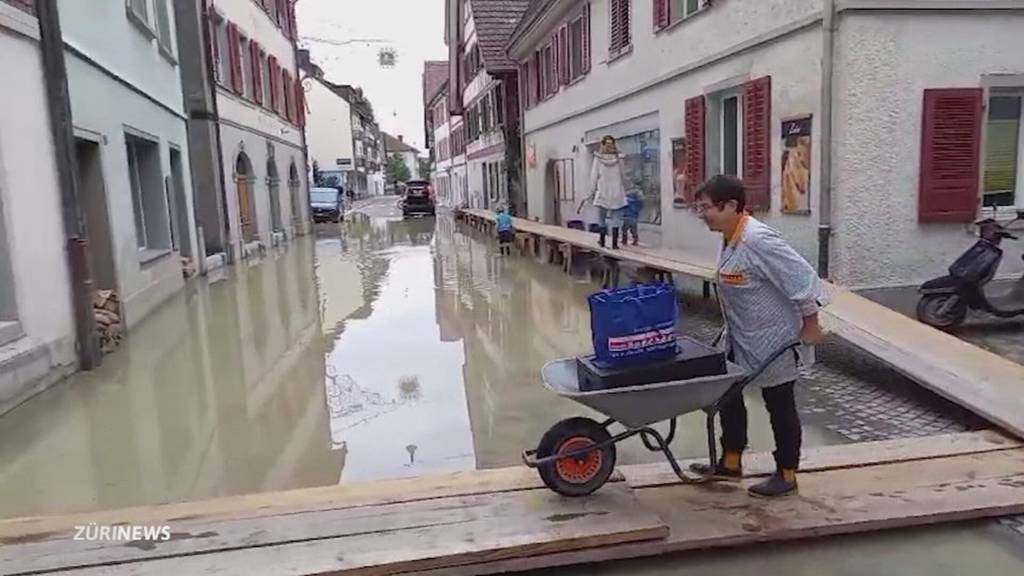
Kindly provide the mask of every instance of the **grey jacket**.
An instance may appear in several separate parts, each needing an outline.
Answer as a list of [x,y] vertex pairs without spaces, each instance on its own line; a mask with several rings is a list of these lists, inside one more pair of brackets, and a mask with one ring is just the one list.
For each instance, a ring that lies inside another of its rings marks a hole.
[[[719,295],[726,326],[726,334],[722,341],[738,365],[752,371],[784,344],[799,339],[803,317],[813,314],[823,305],[824,291],[815,270],[774,230],[750,216],[746,216],[736,233],[723,250],[719,260],[717,275]],[[797,380],[797,355],[787,353],[770,365],[752,385],[770,387]]]

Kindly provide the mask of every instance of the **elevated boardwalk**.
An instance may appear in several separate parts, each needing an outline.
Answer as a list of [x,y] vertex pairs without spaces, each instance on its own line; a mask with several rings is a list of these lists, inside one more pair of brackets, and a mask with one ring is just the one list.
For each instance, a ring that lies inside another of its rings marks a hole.
[[[1024,439],[1024,366],[1006,359],[923,324],[833,284],[825,283],[832,302],[823,310],[822,323],[826,329],[878,358],[896,370],[933,392],[973,412],[1019,437]],[[514,218],[516,230],[543,240],[533,242],[533,246],[540,246],[545,242],[568,244],[614,260],[629,262],[657,270],[684,275],[710,282],[714,281],[715,264],[701,257],[681,251],[630,246],[615,250],[599,247],[596,234]],[[487,210],[463,210],[460,215],[474,225],[486,228],[493,225],[494,214]]]
[[[494,574],[579,563],[654,555],[713,547],[725,547],[1024,513],[1024,449],[1019,442],[989,430],[928,438],[827,447],[806,451],[799,497],[768,501],[749,497],[740,484],[679,485],[666,464],[626,466],[617,471],[618,479],[588,498],[564,499],[541,487],[535,472],[524,467],[354,484],[77,515],[0,521],[0,574],[121,575],[379,575],[402,574],[461,575]],[[169,526],[171,534],[167,541],[76,541],[76,527],[91,524]],[[770,454],[749,458],[747,484],[772,469]]]

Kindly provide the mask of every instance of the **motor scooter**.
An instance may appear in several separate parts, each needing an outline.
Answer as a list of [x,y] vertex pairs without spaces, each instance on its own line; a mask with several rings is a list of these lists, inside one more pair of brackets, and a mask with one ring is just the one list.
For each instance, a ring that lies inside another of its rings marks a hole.
[[917,316],[920,321],[937,328],[946,329],[953,328],[963,323],[969,310],[977,310],[999,318],[1010,318],[1024,315],[1024,274],[1008,292],[997,296],[988,293],[985,288],[995,275],[1003,258],[1003,250],[999,247],[1004,239],[1019,240],[1009,229],[1014,223],[1024,221],[1024,211],[1018,211],[1016,219],[1004,225],[991,218],[976,222],[979,232],[979,240],[956,260],[949,268],[949,274],[926,282],[918,289],[921,296],[917,306]]

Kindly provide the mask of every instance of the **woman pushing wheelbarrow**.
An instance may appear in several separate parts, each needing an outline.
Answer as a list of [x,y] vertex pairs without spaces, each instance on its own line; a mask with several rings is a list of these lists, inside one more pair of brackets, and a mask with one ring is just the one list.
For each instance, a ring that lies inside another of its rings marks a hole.
[[[812,267],[776,232],[746,213],[746,192],[740,179],[722,175],[713,177],[695,191],[695,210],[712,231],[721,232],[725,241],[715,274],[726,328],[719,342],[724,348],[728,364],[724,373],[606,390],[581,391],[577,383],[577,365],[571,360],[554,361],[544,368],[545,386],[609,416],[603,423],[577,417],[560,422],[547,432],[536,450],[524,452],[524,462],[538,469],[546,485],[563,495],[578,496],[591,493],[606,482],[614,467],[616,442],[638,434],[648,449],[662,452],[680,479],[687,483],[713,479],[739,480],[742,476],[742,455],[747,446],[747,416],[742,389],[752,384],[761,388],[774,435],[776,471],[769,479],[749,487],[750,495],[775,498],[796,492],[802,433],[793,390],[798,376],[799,347],[819,343],[824,336],[817,319],[823,299],[821,283]],[[697,479],[680,469],[669,447],[676,430],[676,416],[703,409],[707,416],[709,464],[690,466]],[[717,413],[722,423],[721,458],[716,457],[714,417]],[[664,437],[649,425],[669,419],[669,434]],[[627,428],[613,437],[607,428],[616,421]]]

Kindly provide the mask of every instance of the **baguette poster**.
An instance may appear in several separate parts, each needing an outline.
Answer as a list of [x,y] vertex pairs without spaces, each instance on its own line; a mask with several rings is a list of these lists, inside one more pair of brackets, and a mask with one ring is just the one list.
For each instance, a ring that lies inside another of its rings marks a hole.
[[811,133],[812,121],[811,116],[797,119],[782,121],[782,127],[783,151],[782,156],[782,212],[804,214],[810,214],[809,198],[811,177]]

